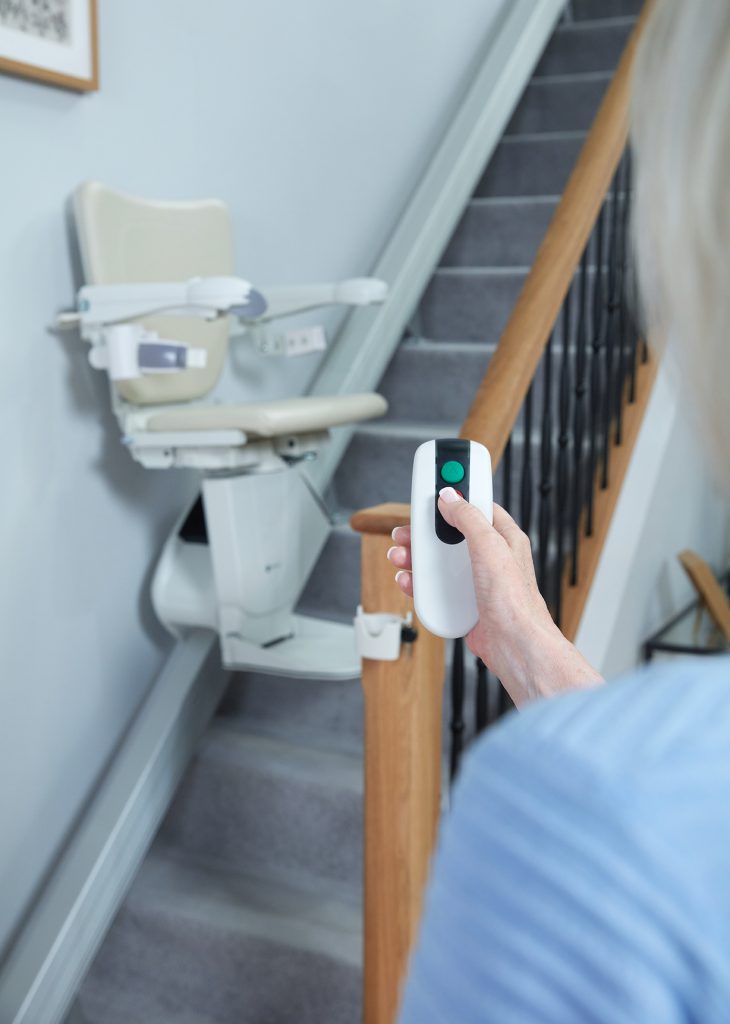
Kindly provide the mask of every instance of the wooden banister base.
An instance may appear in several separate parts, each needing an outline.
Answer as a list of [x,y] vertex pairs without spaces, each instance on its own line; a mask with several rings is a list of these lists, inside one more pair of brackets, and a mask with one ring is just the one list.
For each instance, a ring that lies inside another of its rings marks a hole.
[[385,535],[390,536],[394,527],[402,525],[410,525],[410,505],[398,503],[383,503],[383,504],[358,511],[351,518],[351,525],[355,531],[364,534]]
[[[399,661],[388,662],[363,659],[362,678],[365,706],[364,1024],[394,1024],[400,999],[400,992],[420,918],[422,898],[436,836],[440,807],[441,767],[441,726],[444,667],[444,643],[415,622],[418,638],[411,644],[403,644]],[[365,612],[389,612],[405,616],[413,604],[394,584],[394,570],[386,558],[392,526],[409,521],[409,507],[388,505],[356,514],[351,522],[356,529],[373,528],[362,536],[362,604]]]

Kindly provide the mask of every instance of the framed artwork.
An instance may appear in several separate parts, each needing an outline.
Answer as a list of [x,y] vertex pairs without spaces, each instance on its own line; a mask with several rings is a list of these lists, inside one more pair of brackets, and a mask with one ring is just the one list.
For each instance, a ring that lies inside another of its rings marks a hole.
[[0,0],[0,71],[27,77],[74,90],[90,91],[98,89],[97,21],[97,0]]

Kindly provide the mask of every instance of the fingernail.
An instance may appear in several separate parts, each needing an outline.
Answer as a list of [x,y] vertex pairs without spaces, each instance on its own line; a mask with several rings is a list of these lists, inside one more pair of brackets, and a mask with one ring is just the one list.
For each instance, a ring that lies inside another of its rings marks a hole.
[[398,527],[394,527],[391,533],[391,538],[394,540],[396,540],[396,532],[398,529]]
[[397,549],[394,545],[387,550],[386,557],[389,561],[390,559],[391,553]]
[[452,503],[460,500],[459,496],[454,488],[449,486],[443,488],[439,491],[439,495],[442,500],[447,503]]
[[401,576],[407,575],[405,570],[401,570],[395,574],[395,582],[399,582]]

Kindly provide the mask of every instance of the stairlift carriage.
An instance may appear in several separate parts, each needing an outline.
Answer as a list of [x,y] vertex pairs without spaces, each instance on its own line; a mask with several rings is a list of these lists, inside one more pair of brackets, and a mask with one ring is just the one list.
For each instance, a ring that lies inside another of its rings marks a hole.
[[89,362],[109,375],[112,406],[131,456],[147,468],[189,467],[201,471],[203,511],[196,505],[183,516],[166,542],[154,575],[152,597],[157,616],[177,636],[196,626],[218,631],[224,665],[292,675],[356,676],[360,666],[351,626],[298,615],[293,609],[330,526],[321,501],[296,466],[299,461],[316,456],[332,427],[377,417],[387,410],[385,399],[373,393],[222,405],[205,401],[222,370],[229,342],[229,316],[239,319],[246,335],[264,351],[274,319],[328,304],[365,305],[384,301],[386,284],[367,278],[331,284],[257,289],[233,275],[232,229],[228,210],[221,201],[151,202],[135,199],[93,182],[81,185],[74,197],[75,217],[86,284],[78,294],[77,312],[58,316],[58,327],[77,327],[90,346]]

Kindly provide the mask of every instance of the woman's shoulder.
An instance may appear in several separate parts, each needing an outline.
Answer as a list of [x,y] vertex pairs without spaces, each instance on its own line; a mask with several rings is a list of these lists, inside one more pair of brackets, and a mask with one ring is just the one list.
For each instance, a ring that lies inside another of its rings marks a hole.
[[617,766],[629,762],[675,762],[678,757],[719,754],[730,760],[730,656],[705,656],[642,667],[604,685],[536,702],[519,713],[510,715],[474,748],[474,758],[491,757],[493,752],[508,750],[513,757],[525,756],[532,760],[538,748],[553,755],[579,759],[585,764]]

